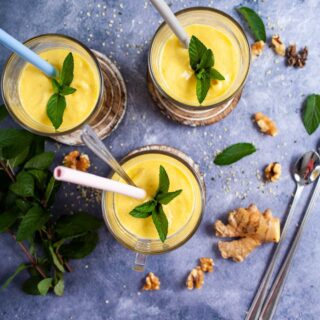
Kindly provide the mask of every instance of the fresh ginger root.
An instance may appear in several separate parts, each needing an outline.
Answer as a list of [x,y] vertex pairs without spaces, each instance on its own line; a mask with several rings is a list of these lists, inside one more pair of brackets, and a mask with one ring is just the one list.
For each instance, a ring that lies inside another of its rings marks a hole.
[[262,214],[255,205],[251,204],[248,208],[240,208],[229,213],[228,220],[228,224],[226,225],[218,219],[214,225],[216,233],[216,236],[232,238],[233,237],[239,237],[240,239],[228,242],[219,241],[218,246],[219,249],[223,258],[231,258],[237,262],[241,262],[257,247],[266,242],[278,242],[280,238],[280,220],[272,216],[272,212],[268,209]]

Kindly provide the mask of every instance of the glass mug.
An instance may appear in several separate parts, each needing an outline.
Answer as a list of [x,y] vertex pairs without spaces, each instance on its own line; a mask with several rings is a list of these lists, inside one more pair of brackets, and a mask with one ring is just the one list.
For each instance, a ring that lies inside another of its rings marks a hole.
[[[107,96],[105,90],[105,80],[97,58],[92,51],[79,41],[68,36],[57,34],[44,34],[32,38],[24,43],[29,48],[37,53],[50,49],[56,48],[69,50],[78,54],[86,61],[98,79],[99,87],[99,93],[96,102],[91,111],[85,119],[73,127],[66,130],[55,131],[52,125],[48,126],[35,121],[24,109],[20,99],[19,84],[21,73],[26,64],[26,62],[16,54],[11,55],[5,65],[1,80],[1,88],[3,100],[8,111],[15,121],[27,130],[39,135],[43,135],[54,138],[66,135],[80,130],[81,140],[99,157],[106,162],[115,170],[122,173],[128,183],[132,182],[118,166],[116,161],[95,132],[88,123],[96,118],[100,119],[100,112],[106,102]],[[106,126],[109,124],[105,123],[102,125]],[[127,103],[125,98],[124,104]],[[108,97],[112,100],[112,96]],[[110,101],[110,106],[113,101]]]
[[189,104],[188,102],[182,102],[172,97],[165,86],[165,81],[162,77],[161,70],[161,59],[164,46],[173,33],[166,23],[162,23],[155,33],[150,46],[148,56],[148,70],[149,90],[153,98],[163,113],[169,118],[185,124],[194,126],[211,124],[222,119],[234,108],[240,98],[241,92],[247,78],[250,66],[251,56],[250,45],[242,27],[230,16],[223,12],[216,9],[205,7],[192,7],[180,11],[175,14],[183,27],[195,24],[211,26],[227,35],[238,53],[239,59],[239,66],[236,78],[229,89],[213,104],[202,106]]
[[[189,216],[188,220],[184,222],[175,233],[169,235],[163,244],[158,237],[154,238],[143,238],[132,232],[123,221],[123,217],[121,218],[117,211],[116,200],[116,194],[109,192],[103,193],[102,202],[102,210],[104,219],[109,230],[116,240],[121,244],[132,251],[136,252],[136,257],[133,269],[137,271],[143,271],[146,261],[147,255],[161,254],[178,248],[191,238],[197,229],[201,221],[205,205],[206,194],[204,180],[200,172],[198,167],[191,158],[182,152],[172,147],[161,145],[150,145],[135,150],[123,158],[121,162],[122,166],[127,172],[134,168],[136,161],[152,161],[157,159],[160,155],[164,155],[172,159],[173,163],[180,165],[192,178],[190,179],[194,196],[192,209]],[[115,180],[120,180],[120,176],[111,172],[110,177]],[[134,218],[133,223],[140,223],[139,218]],[[129,215],[129,211],[124,213]]]

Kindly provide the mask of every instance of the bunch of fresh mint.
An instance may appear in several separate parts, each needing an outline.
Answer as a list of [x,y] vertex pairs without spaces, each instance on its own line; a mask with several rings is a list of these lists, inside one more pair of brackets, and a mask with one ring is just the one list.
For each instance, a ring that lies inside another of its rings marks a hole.
[[[62,295],[64,291],[64,272],[71,271],[68,261],[72,259],[81,259],[93,251],[98,241],[97,229],[102,225],[100,220],[86,213],[77,213],[58,217],[52,215],[51,207],[54,201],[55,195],[59,188],[59,184],[54,178],[49,168],[54,160],[54,153],[44,151],[44,138],[31,134],[23,129],[0,129],[0,233],[7,232],[11,234],[14,240],[18,242],[29,261],[19,265],[15,272],[5,281],[1,277],[2,289],[7,287],[17,274],[24,270],[28,270],[29,278],[23,283],[22,288],[26,293],[36,295],[46,295],[50,289],[57,295]],[[7,115],[4,106],[0,106],[0,121]]]
[[214,55],[211,49],[207,49],[205,45],[196,37],[192,36],[190,40],[189,47],[189,53],[190,67],[194,70],[197,82],[196,83],[196,92],[199,103],[201,104],[204,100],[207,95],[209,89],[211,84],[211,80],[225,80],[224,76],[218,71],[213,67],[215,62],[214,59]]
[[166,205],[179,195],[182,191],[181,189],[173,192],[169,192],[170,181],[167,173],[164,167],[160,165],[159,176],[159,185],[156,193],[152,200],[146,202],[134,208],[130,213],[133,217],[140,218],[147,218],[151,216],[158,233],[161,241],[163,242],[166,240],[168,231],[168,221],[162,205]]

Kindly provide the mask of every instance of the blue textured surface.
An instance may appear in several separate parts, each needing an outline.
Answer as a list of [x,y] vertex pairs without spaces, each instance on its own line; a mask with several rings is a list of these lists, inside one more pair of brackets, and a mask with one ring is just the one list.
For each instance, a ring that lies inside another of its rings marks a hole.
[[[253,62],[248,82],[238,107],[223,121],[213,126],[195,129],[175,124],[162,116],[148,94],[145,79],[148,44],[161,19],[147,1],[138,0],[122,1],[99,1],[71,0],[45,1],[1,0],[0,26],[20,40],[25,40],[40,33],[57,32],[73,36],[111,57],[120,67],[127,84],[129,98],[127,115],[119,128],[105,142],[119,158],[138,146],[154,143],[168,144],[179,148],[193,157],[200,165],[205,174],[208,193],[206,211],[203,221],[194,237],[181,248],[168,254],[149,258],[147,270],[156,273],[161,278],[161,290],[157,292],[140,292],[142,274],[131,271],[134,255],[119,245],[105,229],[100,231],[100,242],[94,253],[84,260],[71,262],[75,272],[66,275],[66,289],[64,297],[58,299],[52,295],[45,297],[27,296],[20,291],[20,285],[27,275],[21,273],[6,291],[0,293],[0,319],[21,319],[195,319],[243,319],[254,295],[272,249],[272,245],[266,245],[258,249],[242,264],[222,260],[216,248],[217,238],[213,236],[212,225],[216,218],[237,207],[255,203],[262,209],[270,207],[277,216],[284,218],[294,187],[289,168],[300,153],[316,147],[319,131],[310,137],[305,131],[300,116],[301,107],[306,95],[319,91],[320,35],[319,15],[320,5],[317,0],[302,1],[296,0],[240,2],[236,1],[171,1],[173,10],[195,5],[212,6],[225,11],[239,19],[234,8],[241,4],[249,5],[260,12],[266,23],[268,36],[278,32],[286,43],[295,42],[301,47],[307,45],[310,50],[310,57],[305,68],[300,70],[285,67],[282,59],[274,55],[271,50],[266,50],[261,57]],[[319,272],[320,258],[319,203],[309,222],[297,254],[276,314],[276,319],[320,319],[320,277]],[[257,153],[230,167],[220,169],[212,164],[213,154],[228,145],[240,141],[254,142],[259,149]],[[190,292],[186,290],[184,283],[187,273],[194,267],[201,256],[212,256],[216,262],[215,272],[206,276],[204,289]],[[0,279],[6,278],[25,257],[8,235],[0,235]],[[277,121],[280,132],[276,138],[262,136],[252,124],[251,115],[258,111],[265,112]],[[277,184],[265,185],[257,178],[263,167],[271,161],[280,161],[283,167],[283,176]],[[85,207],[84,202],[77,199],[78,194],[75,188],[67,189],[59,193],[59,213]],[[63,154],[72,149],[49,142],[47,147],[57,151],[57,163],[61,162]],[[311,189],[307,188],[290,229],[292,234]],[[103,175],[108,174],[108,168],[91,155],[95,171]],[[0,46],[0,70],[9,54],[7,50]],[[88,204],[89,210],[97,216],[101,215],[99,204]],[[2,127],[15,125],[9,119]]]

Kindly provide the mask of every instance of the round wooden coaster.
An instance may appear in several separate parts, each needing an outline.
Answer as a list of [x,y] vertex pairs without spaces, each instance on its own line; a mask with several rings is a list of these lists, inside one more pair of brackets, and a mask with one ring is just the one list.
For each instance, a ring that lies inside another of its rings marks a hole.
[[209,110],[197,110],[199,111],[188,110],[179,106],[175,104],[170,101],[159,92],[155,87],[148,73],[147,76],[147,81],[148,89],[153,99],[159,108],[162,114],[163,114],[168,118],[175,121],[185,125],[192,126],[201,126],[210,125],[215,123],[225,118],[237,105],[241,97],[242,89],[230,100],[226,103],[220,106],[218,106]]
[[[104,80],[105,91],[102,106],[96,115],[90,120],[89,124],[97,134],[101,140],[105,139],[108,136],[118,127],[124,116],[127,105],[127,93],[125,83],[121,74],[117,67],[104,55],[98,51],[92,50],[97,58],[101,68]],[[66,135],[52,137],[53,139],[61,143],[69,145],[83,145],[81,138],[81,131],[80,129]]]

